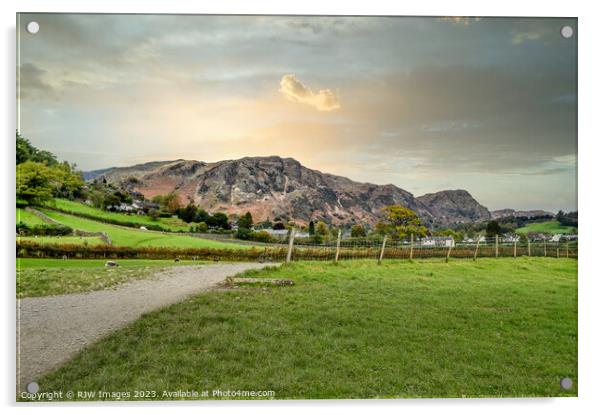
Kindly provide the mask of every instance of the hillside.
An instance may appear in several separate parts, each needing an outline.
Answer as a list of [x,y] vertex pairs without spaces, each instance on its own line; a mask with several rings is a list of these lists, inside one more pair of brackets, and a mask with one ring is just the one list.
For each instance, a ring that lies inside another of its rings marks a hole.
[[332,224],[367,223],[373,225],[378,221],[383,206],[398,204],[414,209],[427,226],[447,226],[454,223],[486,220],[490,218],[489,212],[464,190],[447,191],[416,198],[410,192],[393,185],[380,185],[356,182],[346,178],[306,168],[293,158],[270,157],[252,157],[208,163],[191,160],[181,160],[147,163],[129,167],[104,170],[95,177],[141,193],[148,198],[173,191],[177,193],[183,203],[192,202],[209,211],[223,211],[229,214],[242,214],[249,210],[256,221],[290,219],[306,223],[312,220],[323,220]]

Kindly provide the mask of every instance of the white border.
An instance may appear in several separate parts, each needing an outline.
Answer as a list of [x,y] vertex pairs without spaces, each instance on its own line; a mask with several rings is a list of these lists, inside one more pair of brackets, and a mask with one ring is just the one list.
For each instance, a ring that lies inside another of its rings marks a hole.
[[214,410],[250,413],[299,413],[341,410],[353,413],[362,413],[370,409],[393,413],[422,411],[429,413],[469,414],[474,413],[540,412],[548,414],[588,413],[602,407],[600,352],[602,348],[600,329],[602,272],[600,247],[602,210],[599,179],[602,153],[600,149],[601,129],[600,105],[602,67],[600,9],[595,2],[506,0],[495,2],[461,0],[447,1],[417,1],[410,3],[375,0],[361,2],[308,0],[292,2],[260,0],[232,0],[225,2],[195,2],[183,0],[86,0],[21,0],[14,3],[2,2],[3,49],[1,69],[5,95],[2,101],[2,114],[4,130],[2,180],[3,191],[2,216],[4,220],[1,255],[3,264],[2,303],[3,328],[1,345],[4,364],[0,382],[1,402],[9,412],[28,412],[41,409],[49,413],[106,413],[106,407],[95,405],[85,407],[61,404],[33,407],[14,404],[14,335],[15,331],[14,286],[14,178],[15,84],[15,12],[24,12],[188,13],[259,14],[446,15],[499,16],[567,16],[579,18],[579,197],[580,224],[579,298],[579,398],[549,399],[522,399],[334,401],[214,402],[192,403],[174,406],[165,403],[152,405],[126,404],[110,404],[111,412],[128,413],[135,409],[151,414],[175,410],[195,414]]

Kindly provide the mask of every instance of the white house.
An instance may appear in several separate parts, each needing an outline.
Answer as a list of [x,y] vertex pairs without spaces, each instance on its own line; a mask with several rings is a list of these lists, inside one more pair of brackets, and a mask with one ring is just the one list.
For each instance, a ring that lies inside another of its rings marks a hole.
[[451,247],[455,246],[455,241],[452,237],[448,236],[439,237],[435,236],[436,237],[427,237],[420,240],[420,246],[439,247]]

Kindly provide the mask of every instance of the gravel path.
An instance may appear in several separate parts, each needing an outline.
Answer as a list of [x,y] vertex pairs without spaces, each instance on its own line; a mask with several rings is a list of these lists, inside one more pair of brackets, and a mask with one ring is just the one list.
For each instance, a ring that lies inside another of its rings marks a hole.
[[212,288],[227,277],[246,270],[262,268],[266,264],[250,263],[192,266],[176,266],[160,272],[150,279],[139,280],[104,290],[78,294],[70,294],[17,300],[17,386],[19,391],[24,390],[26,384],[37,379],[43,374],[57,367],[71,357],[85,346],[92,343],[107,334],[137,319],[143,314],[180,301],[192,294]]

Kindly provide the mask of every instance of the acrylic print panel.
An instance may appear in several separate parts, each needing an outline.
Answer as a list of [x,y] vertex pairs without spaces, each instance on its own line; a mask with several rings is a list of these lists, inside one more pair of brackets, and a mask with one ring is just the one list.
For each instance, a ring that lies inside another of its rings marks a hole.
[[18,345],[16,382],[20,401],[228,399],[317,399],[445,397],[531,397],[577,396],[577,260],[578,254],[576,97],[577,20],[566,18],[377,17],[30,14],[18,14],[18,123],[16,152]]

